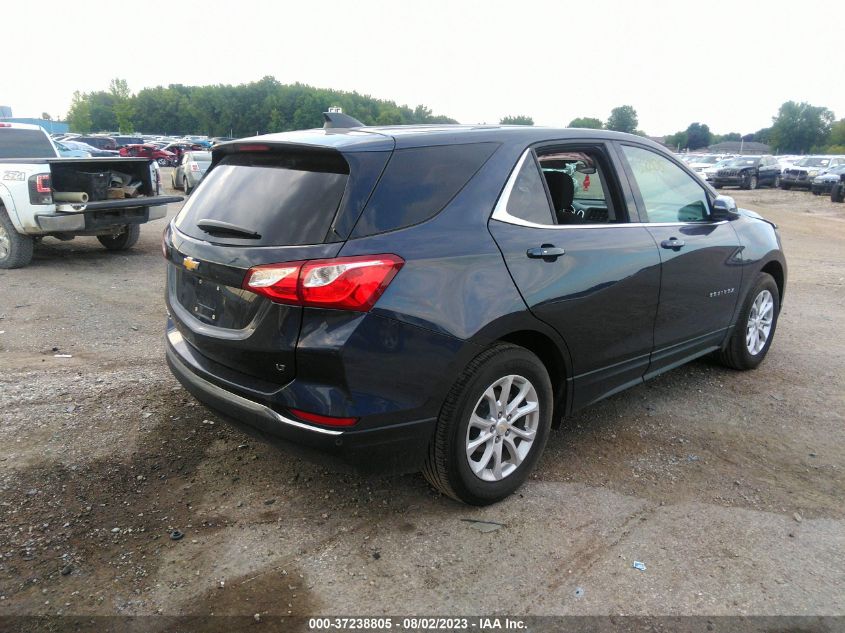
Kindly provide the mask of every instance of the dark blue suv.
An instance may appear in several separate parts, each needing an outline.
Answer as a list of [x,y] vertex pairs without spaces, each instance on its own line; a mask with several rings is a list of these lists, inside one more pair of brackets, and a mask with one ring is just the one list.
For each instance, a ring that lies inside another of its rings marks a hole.
[[539,459],[551,428],[574,411],[702,355],[716,352],[728,366],[747,370],[761,363],[772,341],[785,288],[786,265],[775,226],[716,193],[663,148],[641,137],[591,130],[504,127],[438,126],[326,129],[261,136],[217,146],[207,176],[165,232],[163,246],[167,260],[167,361],[178,380],[203,403],[239,427],[293,450],[352,466],[359,471],[421,471],[443,493],[472,504],[487,504],[505,498],[521,484]]

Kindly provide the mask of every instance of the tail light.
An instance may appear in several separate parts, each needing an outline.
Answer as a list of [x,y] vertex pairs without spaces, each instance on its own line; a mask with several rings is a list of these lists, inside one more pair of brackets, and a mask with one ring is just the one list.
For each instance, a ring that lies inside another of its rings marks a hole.
[[291,413],[302,420],[328,426],[351,426],[357,423],[358,418],[350,417],[339,417],[327,416],[303,411],[295,409],[290,409]]
[[302,306],[341,309],[365,312],[372,308],[404,264],[404,260],[394,254],[346,257],[332,259],[291,262],[253,267],[246,273],[242,288],[267,297],[276,302]]
[[51,180],[50,174],[36,174],[29,177],[28,182],[29,195],[31,204],[36,205],[44,205],[53,203],[52,195]]
[[165,228],[162,233],[162,237],[161,244],[162,253],[165,259],[169,259],[170,251],[169,241],[170,225],[168,224]]

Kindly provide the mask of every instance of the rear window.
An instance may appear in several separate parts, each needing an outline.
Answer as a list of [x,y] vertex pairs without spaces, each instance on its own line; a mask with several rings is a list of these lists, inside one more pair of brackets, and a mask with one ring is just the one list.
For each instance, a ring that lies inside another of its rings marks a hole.
[[[323,243],[343,197],[348,178],[348,165],[339,154],[311,153],[292,155],[265,154],[238,154],[226,156],[205,177],[202,184],[185,205],[176,220],[176,227],[182,232],[195,238],[222,244],[261,246],[299,245]],[[261,236],[254,239],[241,238],[234,234],[209,233],[196,226],[201,220],[214,220],[230,224]]]
[[8,128],[0,128],[0,158],[56,158],[56,151],[44,132],[40,130],[32,130]]
[[384,232],[413,225],[429,219],[441,211],[467,183],[500,145],[496,143],[477,143],[402,149],[396,150],[390,159],[375,191],[359,220],[353,236],[357,237]]

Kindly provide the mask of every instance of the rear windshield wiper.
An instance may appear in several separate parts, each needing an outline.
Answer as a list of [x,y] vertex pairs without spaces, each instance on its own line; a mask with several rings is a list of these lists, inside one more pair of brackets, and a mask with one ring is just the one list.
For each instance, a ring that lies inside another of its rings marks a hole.
[[239,237],[247,239],[260,239],[261,235],[256,232],[227,222],[207,219],[197,221],[196,226],[207,233],[215,235],[229,235],[233,237]]

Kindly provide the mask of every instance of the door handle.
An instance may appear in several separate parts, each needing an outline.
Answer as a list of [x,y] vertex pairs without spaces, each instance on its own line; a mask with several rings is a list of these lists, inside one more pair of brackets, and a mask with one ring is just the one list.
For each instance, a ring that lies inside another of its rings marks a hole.
[[557,247],[551,244],[543,244],[542,246],[528,249],[526,253],[529,258],[536,259],[543,259],[546,261],[555,261],[560,256],[565,255],[565,249]]
[[670,239],[662,241],[660,245],[662,248],[675,250],[676,251],[680,249],[685,246],[685,242],[674,237],[671,237]]

